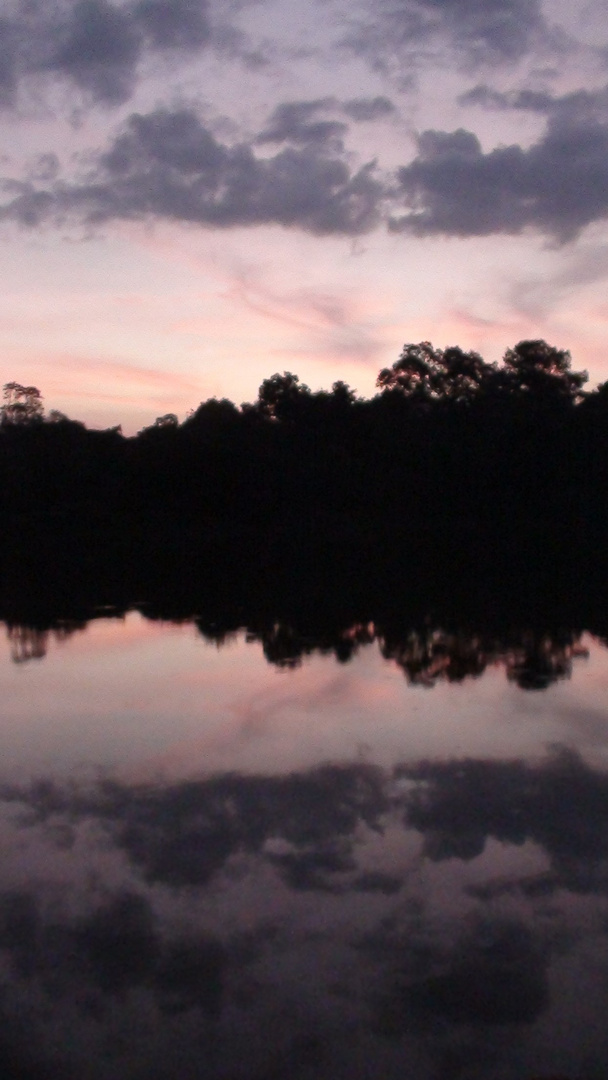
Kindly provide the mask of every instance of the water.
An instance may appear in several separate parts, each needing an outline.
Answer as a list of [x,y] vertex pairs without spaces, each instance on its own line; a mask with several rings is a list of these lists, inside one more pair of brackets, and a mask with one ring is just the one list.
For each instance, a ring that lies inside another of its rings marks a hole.
[[2,762],[0,766],[0,1072],[18,1078],[276,1080],[280,1077],[424,1080],[599,1078],[608,1075],[608,650],[591,634],[514,632],[491,638],[429,625],[389,634],[369,624],[350,627],[332,639],[307,637],[279,624],[226,635],[199,622],[167,623],[134,611],[41,629],[6,627],[0,670]]

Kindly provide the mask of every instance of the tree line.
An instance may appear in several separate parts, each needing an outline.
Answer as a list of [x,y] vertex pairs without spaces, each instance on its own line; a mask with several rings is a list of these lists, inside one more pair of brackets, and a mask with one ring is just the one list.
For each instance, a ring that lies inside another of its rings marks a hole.
[[343,381],[335,382],[330,390],[312,391],[292,373],[275,374],[262,383],[256,400],[239,406],[226,399],[204,401],[180,423],[176,414],[166,414],[131,438],[123,436],[120,427],[95,431],[55,410],[46,415],[38,388],[6,383],[0,417],[0,509],[5,531],[18,521],[47,521],[57,530],[120,522],[135,529],[193,524],[222,533],[269,533],[286,538],[311,533],[362,542],[382,531],[401,533],[525,530],[531,527],[555,528],[576,538],[601,536],[608,523],[608,382],[589,392],[586,372],[573,370],[569,352],[532,339],[507,350],[501,364],[488,364],[478,353],[457,348],[436,349],[429,342],[406,344],[393,366],[379,371],[376,396],[365,400]]

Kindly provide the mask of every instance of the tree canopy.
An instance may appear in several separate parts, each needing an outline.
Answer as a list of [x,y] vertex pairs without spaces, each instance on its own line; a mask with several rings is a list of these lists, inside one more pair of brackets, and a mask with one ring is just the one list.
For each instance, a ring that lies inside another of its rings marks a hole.
[[494,365],[486,363],[479,354],[473,351],[466,352],[455,345],[444,350],[434,348],[430,342],[426,341],[416,344],[405,344],[399,358],[391,368],[385,368],[379,373],[376,384],[381,391],[396,391],[418,403],[428,403],[436,401],[466,402],[479,392],[496,369]]
[[27,424],[41,420],[43,416],[43,406],[40,392],[35,386],[24,386],[16,382],[9,382],[4,385],[3,390],[4,405],[0,408],[1,424]]

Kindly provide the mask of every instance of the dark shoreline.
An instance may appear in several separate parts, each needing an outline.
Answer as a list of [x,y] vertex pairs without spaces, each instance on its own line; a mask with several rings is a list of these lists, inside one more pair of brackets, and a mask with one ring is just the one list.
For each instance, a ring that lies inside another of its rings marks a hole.
[[116,521],[78,533],[53,531],[45,521],[23,522],[2,540],[1,553],[0,614],[24,659],[44,649],[43,637],[49,631],[65,637],[92,619],[120,617],[136,609],[148,620],[190,621],[205,638],[218,644],[239,630],[262,645],[268,662],[283,667],[297,666],[310,652],[328,652],[344,663],[360,648],[376,640],[384,655],[401,665],[408,679],[428,684],[426,674],[442,656],[447,665],[441,676],[453,681],[479,674],[495,660],[511,656],[511,677],[526,689],[541,689],[568,674],[583,630],[608,641],[608,552],[564,545],[543,528],[529,529],[519,546],[468,529],[460,535],[425,532],[356,537],[329,535],[272,536],[251,531],[245,536],[193,528],[188,531],[118,529]]
[[88,618],[99,606],[123,611],[138,605],[160,618],[200,617],[229,628],[267,620],[334,630],[358,623],[437,619],[447,624],[457,619],[478,626],[583,627],[608,637],[608,384],[584,392],[586,373],[571,371],[570,355],[541,341],[525,341],[507,351],[501,367],[456,347],[437,351],[428,342],[405,346],[398,362],[378,375],[379,394],[366,401],[342,382],[314,394],[292,374],[274,375],[261,385],[257,402],[238,407],[227,400],[204,402],[181,423],[170,413],[129,439],[116,428],[98,432],[56,413],[45,417],[38,389],[7,383],[0,419],[0,616],[8,621],[50,626],[57,619]]

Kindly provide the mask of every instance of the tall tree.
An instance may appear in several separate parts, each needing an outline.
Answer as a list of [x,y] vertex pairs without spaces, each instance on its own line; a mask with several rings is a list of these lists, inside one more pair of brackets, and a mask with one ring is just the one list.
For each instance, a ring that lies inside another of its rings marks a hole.
[[43,418],[43,405],[40,391],[34,386],[24,386],[16,382],[11,382],[4,385],[3,390],[4,405],[0,408],[1,424],[26,424],[38,421]]
[[443,350],[434,348],[431,343],[425,341],[417,344],[409,343],[404,346],[399,358],[391,368],[386,368],[379,372],[376,384],[383,391],[397,391],[404,396],[420,403],[439,401],[467,402],[473,398],[489,375],[495,370],[494,365],[487,364],[478,353],[472,351],[466,352],[454,345]]
[[512,349],[508,349],[504,356],[504,369],[510,390],[537,398],[543,398],[549,401],[559,400],[574,404],[583,399],[582,388],[589,377],[586,371],[575,372],[571,370],[571,354],[565,350],[561,350],[549,345],[542,339],[521,341]]

